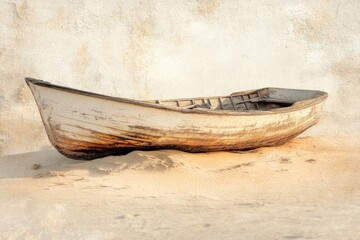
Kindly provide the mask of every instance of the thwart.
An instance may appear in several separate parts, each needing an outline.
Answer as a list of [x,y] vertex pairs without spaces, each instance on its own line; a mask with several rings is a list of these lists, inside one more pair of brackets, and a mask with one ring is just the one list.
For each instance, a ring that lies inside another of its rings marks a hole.
[[320,91],[277,88],[267,88],[233,93],[227,96],[213,97],[200,97],[184,99],[139,101],[130,99],[113,97],[73,89],[30,78],[25,79],[33,94],[50,141],[58,151],[69,158],[78,159],[92,159],[112,155],[124,154],[134,150],[175,149],[191,152],[223,151],[247,149],[279,145],[298,135],[318,122],[323,104],[327,97],[327,93]]

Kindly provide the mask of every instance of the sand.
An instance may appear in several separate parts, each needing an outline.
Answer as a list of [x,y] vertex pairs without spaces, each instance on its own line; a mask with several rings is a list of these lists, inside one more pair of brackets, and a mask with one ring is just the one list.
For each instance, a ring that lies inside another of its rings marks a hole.
[[54,150],[49,150],[18,155],[0,157],[0,239],[360,239],[360,145],[358,136],[333,138],[317,137],[305,137],[297,138],[282,146],[270,148],[262,148],[250,151],[205,153],[194,154],[171,150],[151,151],[136,151],[124,156],[113,156],[91,161],[78,161],[67,159]]

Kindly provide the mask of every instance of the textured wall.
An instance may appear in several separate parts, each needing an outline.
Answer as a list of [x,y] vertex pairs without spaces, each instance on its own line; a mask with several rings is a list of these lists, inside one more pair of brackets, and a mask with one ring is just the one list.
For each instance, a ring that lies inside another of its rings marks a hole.
[[32,0],[0,0],[0,155],[11,154],[41,149],[49,146],[35,103],[24,81],[25,75],[63,85],[110,95],[140,99],[216,95],[225,94],[240,90],[270,86],[325,90],[331,94],[325,109],[324,123],[309,133],[337,135],[359,132],[360,80],[360,4],[359,0],[335,1],[272,0],[264,1],[219,1],[215,0],[171,1],[105,1],[83,0],[78,1],[62,0],[54,1]]

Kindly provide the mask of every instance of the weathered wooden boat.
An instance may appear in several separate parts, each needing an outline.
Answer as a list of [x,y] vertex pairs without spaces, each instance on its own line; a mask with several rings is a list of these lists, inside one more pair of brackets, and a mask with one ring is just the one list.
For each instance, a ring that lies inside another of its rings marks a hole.
[[35,99],[50,142],[61,154],[74,159],[92,159],[109,155],[125,154],[133,150],[170,149],[176,149],[191,152],[199,152],[250,149],[259,147],[279,145],[298,135],[318,122],[323,104],[328,94],[320,91],[273,88],[265,88],[256,90],[237,92],[228,96],[166,100],[142,101],[107,96],[73,89],[26,77],[26,82],[30,87]]

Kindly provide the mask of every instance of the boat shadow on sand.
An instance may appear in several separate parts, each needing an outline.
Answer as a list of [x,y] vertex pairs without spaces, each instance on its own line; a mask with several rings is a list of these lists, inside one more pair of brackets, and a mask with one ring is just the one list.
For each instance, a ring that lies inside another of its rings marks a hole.
[[274,147],[265,147],[243,151],[232,151],[197,153],[190,153],[177,150],[159,150],[147,151],[135,150],[125,155],[109,156],[88,161],[82,160],[75,160],[65,157],[55,150],[45,150],[15,155],[4,156],[0,158],[0,179],[23,178],[35,178],[68,177],[75,178],[81,176],[98,177],[107,176],[132,172],[137,174],[160,173],[165,173],[173,171],[186,171],[197,174],[218,173],[224,173],[235,170],[245,173],[249,171],[252,172],[259,167],[277,172],[286,171],[292,165],[299,161],[313,164],[318,161],[312,158],[320,152],[325,152],[330,150],[327,142],[320,138],[304,137],[300,137],[292,140],[282,145]]
[[[45,178],[57,176],[68,176],[76,172],[82,172],[82,175],[95,176],[93,177],[119,173],[126,171],[151,172],[166,172],[174,169],[195,170],[223,171],[242,166],[249,166],[253,165],[243,156],[262,154],[263,148],[244,151],[224,152],[194,153],[189,153],[176,150],[133,151],[125,155],[110,156],[89,161],[69,159],[55,150],[47,150],[7,156],[0,158],[0,179],[11,178]],[[217,163],[222,162],[222,164]]]

